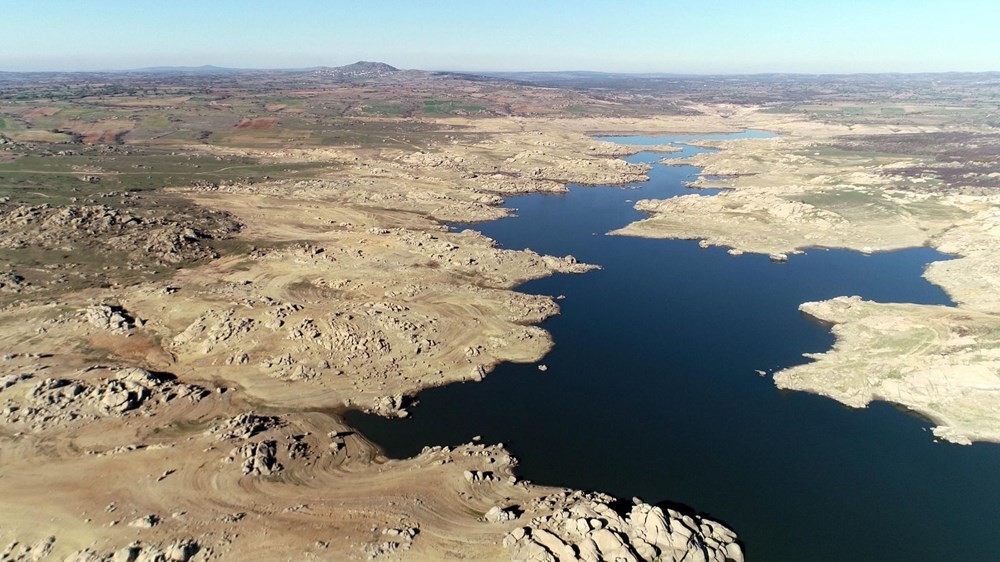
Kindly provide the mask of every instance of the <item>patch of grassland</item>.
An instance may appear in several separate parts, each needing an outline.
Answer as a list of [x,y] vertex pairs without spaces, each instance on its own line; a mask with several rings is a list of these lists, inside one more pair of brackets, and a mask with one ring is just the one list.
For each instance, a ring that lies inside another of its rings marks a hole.
[[[107,154],[93,148],[80,148],[80,153],[64,156],[45,154],[29,154],[13,162],[0,164],[0,197],[10,197],[13,204],[54,204],[85,203],[91,200],[104,204],[114,205],[113,200],[93,199],[112,191],[150,191],[165,187],[181,187],[201,182],[248,181],[263,181],[270,178],[311,178],[332,167],[331,163],[260,163],[250,158],[240,157],[217,157],[196,153],[174,152],[154,147],[145,148],[131,147],[126,151]],[[82,180],[86,175],[98,178],[94,183]]]
[[827,163],[848,162],[853,165],[875,165],[892,161],[908,155],[903,154],[895,154],[875,151],[851,150],[825,145],[821,145],[799,153],[804,156]]
[[402,106],[397,104],[386,103],[384,104],[368,104],[362,107],[362,113],[367,115],[390,116],[402,116],[407,114],[407,110]]
[[423,101],[423,110],[425,114],[449,114],[457,112],[475,113],[485,110],[485,107],[480,105],[468,105],[458,101],[450,100],[441,100],[431,99]]
[[57,143],[62,142],[67,143],[73,140],[72,135],[44,130],[32,129],[19,129],[17,130],[8,130],[5,134],[12,139],[17,141],[26,142]]
[[862,209],[873,205],[884,204],[881,198],[868,192],[850,189],[848,190],[833,190],[811,193],[793,198],[808,204],[824,209],[840,212],[845,212],[854,209]]

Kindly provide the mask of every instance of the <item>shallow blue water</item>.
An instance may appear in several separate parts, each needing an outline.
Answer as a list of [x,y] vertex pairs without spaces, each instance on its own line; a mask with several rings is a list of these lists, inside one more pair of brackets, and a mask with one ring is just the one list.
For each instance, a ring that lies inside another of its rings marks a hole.
[[[934,442],[927,423],[886,403],[855,411],[813,394],[781,392],[755,369],[770,370],[803,362],[802,353],[827,350],[834,341],[827,327],[797,312],[799,303],[851,294],[878,301],[950,304],[946,294],[920,277],[927,262],[948,258],[927,248],[867,256],[849,251],[814,249],[778,265],[759,255],[729,256],[723,248],[702,249],[693,241],[652,240],[603,235],[643,216],[632,208],[633,200],[693,193],[683,184],[697,175],[697,168],[655,165],[649,182],[623,187],[572,187],[568,194],[523,196],[508,200],[518,216],[475,226],[507,248],[527,248],[553,255],[570,255],[605,268],[585,275],[560,275],[521,285],[522,292],[567,296],[559,302],[562,313],[542,324],[553,336],[557,346],[543,361],[550,369],[542,374],[534,365],[503,364],[483,381],[423,391],[410,419],[393,421],[351,411],[347,420],[396,458],[415,454],[426,445],[463,443],[480,434],[486,442],[504,442],[521,461],[519,475],[540,483],[600,490],[620,496],[685,503],[729,524],[740,534],[750,561],[1000,561],[1000,446],[983,444],[966,447]],[[681,142],[703,137],[616,137],[633,145]],[[629,160],[655,163],[665,155],[642,153]]]

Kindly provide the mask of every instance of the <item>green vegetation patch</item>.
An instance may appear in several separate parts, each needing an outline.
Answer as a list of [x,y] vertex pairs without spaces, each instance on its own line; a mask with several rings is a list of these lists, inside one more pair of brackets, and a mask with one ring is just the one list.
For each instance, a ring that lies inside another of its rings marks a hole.
[[[322,170],[329,170],[333,165],[325,162],[285,163],[261,163],[246,157],[217,157],[204,154],[172,151],[166,148],[144,148],[132,146],[127,150],[108,153],[95,147],[72,146],[66,155],[51,154],[44,148],[41,153],[28,154],[12,162],[0,164],[0,197],[10,197],[12,203],[23,204],[47,203],[57,205],[73,203],[86,204],[100,203],[114,206],[117,200],[101,198],[102,194],[113,191],[150,191],[165,187],[179,187],[209,183],[266,181],[270,179],[297,178],[304,179],[315,177]],[[52,145],[52,150],[65,151],[66,145]]]
[[797,200],[816,207],[842,213],[873,206],[886,204],[879,195],[866,191],[850,189],[851,190],[833,190],[810,193],[794,197],[786,197],[790,200]]
[[485,110],[485,107],[480,105],[468,105],[458,101],[450,100],[438,100],[432,99],[423,101],[423,111],[427,114],[449,114],[461,112],[470,113],[476,113]]
[[391,116],[403,116],[407,114],[406,110],[403,106],[396,104],[386,103],[384,104],[369,104],[362,107],[362,113],[368,115]]

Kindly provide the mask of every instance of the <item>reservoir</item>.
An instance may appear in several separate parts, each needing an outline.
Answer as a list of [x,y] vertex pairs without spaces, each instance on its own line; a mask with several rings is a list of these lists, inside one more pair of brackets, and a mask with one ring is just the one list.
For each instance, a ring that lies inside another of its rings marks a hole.
[[[828,327],[799,313],[801,302],[854,294],[875,301],[951,304],[946,294],[920,276],[927,263],[948,258],[928,248],[871,255],[839,250],[811,249],[779,265],[760,255],[729,256],[724,248],[701,249],[695,241],[656,240],[604,235],[644,216],[632,208],[638,198],[661,199],[693,192],[683,185],[698,175],[698,168],[658,164],[664,154],[639,153],[628,160],[654,164],[649,182],[613,187],[571,187],[569,193],[528,195],[507,200],[517,216],[474,226],[504,247],[577,258],[604,268],[584,275],[559,275],[523,284],[518,291],[566,297],[558,302],[562,312],[541,325],[552,334],[556,346],[542,361],[549,369],[540,373],[536,365],[502,364],[482,382],[451,385],[421,392],[409,419],[387,419],[350,411],[347,420],[396,459],[417,454],[425,445],[459,445],[480,434],[486,443],[503,442],[520,461],[519,476],[537,483],[603,491],[620,497],[685,504],[733,527],[744,544],[748,561],[793,562],[1000,560],[1000,446],[993,444],[957,445],[935,442],[926,421],[883,402],[858,411],[807,393],[778,391],[770,379],[770,371],[804,362],[803,353],[827,351],[834,341]],[[695,139],[767,136],[753,130],[739,135],[606,138],[630,144],[681,143]],[[665,156],[684,157],[702,150],[683,144],[683,152]]]

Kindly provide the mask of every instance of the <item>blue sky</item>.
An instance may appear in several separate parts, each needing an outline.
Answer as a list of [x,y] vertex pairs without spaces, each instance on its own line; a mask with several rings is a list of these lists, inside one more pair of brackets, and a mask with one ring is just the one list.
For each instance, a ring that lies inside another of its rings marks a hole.
[[208,64],[236,67],[280,68],[346,64],[358,60],[380,60],[402,68],[469,70],[584,70],[701,73],[804,72],[808,73],[955,71],[1000,70],[1000,0],[828,0],[824,1],[746,0],[631,1],[413,0],[0,0],[0,14],[4,14],[0,44],[0,70],[84,70]]

